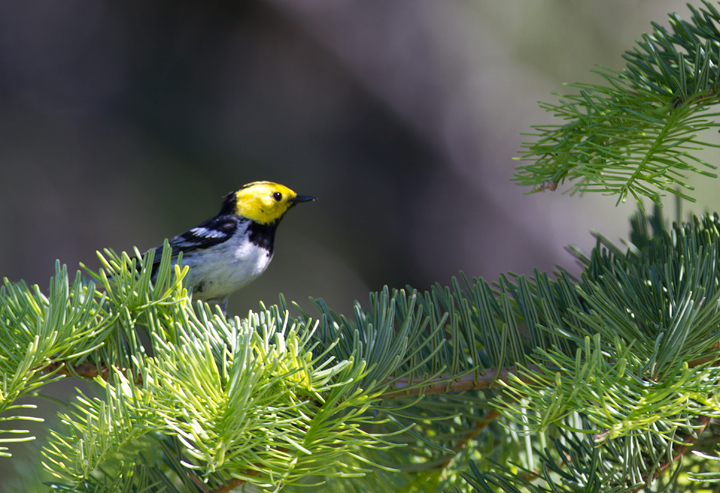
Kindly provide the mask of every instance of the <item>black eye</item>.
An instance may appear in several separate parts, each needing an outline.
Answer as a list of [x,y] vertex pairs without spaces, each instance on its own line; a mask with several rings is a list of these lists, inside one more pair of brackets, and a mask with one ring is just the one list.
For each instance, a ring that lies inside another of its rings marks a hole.
[[275,201],[276,200],[278,202],[282,200],[282,195],[280,192],[276,192],[272,195]]

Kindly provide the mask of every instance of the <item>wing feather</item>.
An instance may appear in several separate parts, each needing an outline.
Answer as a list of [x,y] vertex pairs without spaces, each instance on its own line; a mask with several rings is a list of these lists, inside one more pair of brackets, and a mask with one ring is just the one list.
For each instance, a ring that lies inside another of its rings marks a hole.
[[[232,215],[220,215],[208,220],[193,228],[185,232],[170,239],[169,243],[172,250],[172,258],[175,259],[181,251],[185,254],[195,251],[206,249],[222,243],[231,238],[237,231],[242,221],[247,221]],[[154,261],[154,268],[157,268],[162,257],[163,247],[161,246],[156,249]]]

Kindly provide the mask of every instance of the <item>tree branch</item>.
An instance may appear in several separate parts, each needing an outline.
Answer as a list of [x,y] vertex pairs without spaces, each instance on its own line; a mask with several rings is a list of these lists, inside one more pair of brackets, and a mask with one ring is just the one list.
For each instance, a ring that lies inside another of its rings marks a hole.
[[701,416],[699,419],[700,421],[695,434],[689,434],[683,438],[683,445],[675,445],[674,452],[671,460],[664,462],[655,472],[651,478],[647,478],[645,484],[639,486],[632,490],[634,492],[648,487],[651,482],[657,479],[675,463],[687,452],[691,449],[693,445],[702,433],[707,427],[711,421],[711,417],[707,416]]
[[[52,361],[40,370],[45,373],[56,373],[72,377],[78,376],[89,379],[93,379],[99,376],[103,379],[107,380],[110,372],[107,366],[98,366],[89,362],[85,362],[75,366],[70,370],[67,361]],[[141,374],[137,374],[134,380],[136,384],[141,385],[143,381]],[[123,368],[119,370],[125,375],[129,369]]]
[[[224,485],[210,491],[209,493],[228,493],[234,489],[242,484],[246,483],[246,481],[238,478],[234,478]],[[256,476],[261,471],[255,470],[249,470],[245,473],[249,476]]]
[[443,469],[449,467],[466,447],[471,439],[480,433],[496,419],[501,414],[496,410],[491,410],[484,420],[476,422],[472,430],[468,431],[463,438],[456,443],[454,449],[455,453],[449,456],[442,465]]
[[406,389],[414,383],[405,379],[397,380],[390,389],[379,397],[385,399],[410,396],[444,393],[501,387],[501,382],[508,384],[510,373],[523,382],[530,382],[542,376],[542,368],[537,365],[528,365],[526,369],[533,373],[537,373],[539,377],[532,377],[525,374],[519,375],[516,366],[498,369],[490,369],[482,370],[483,374],[477,376],[472,372],[450,381],[441,377],[430,380],[428,385]]
[[86,362],[73,367],[73,371],[69,371],[69,366],[66,361],[53,361],[41,369],[44,373],[56,373],[72,377],[79,376],[90,379],[93,379],[99,376],[106,380],[109,374],[109,371],[107,367],[99,367],[89,362]]

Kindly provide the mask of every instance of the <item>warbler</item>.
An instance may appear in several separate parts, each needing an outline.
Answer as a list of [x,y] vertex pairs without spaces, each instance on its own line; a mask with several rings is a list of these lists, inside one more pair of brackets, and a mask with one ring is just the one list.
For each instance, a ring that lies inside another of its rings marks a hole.
[[[225,196],[218,215],[169,240],[173,259],[177,259],[178,254],[182,252],[182,264],[190,267],[188,282],[194,300],[200,300],[217,305],[226,313],[229,295],[253,281],[265,271],[273,258],[275,234],[281,220],[288,210],[299,203],[317,200],[316,197],[301,195],[282,185],[267,181],[259,181],[247,184],[242,188]],[[154,278],[162,256],[163,247],[158,247],[155,252],[153,271]]]

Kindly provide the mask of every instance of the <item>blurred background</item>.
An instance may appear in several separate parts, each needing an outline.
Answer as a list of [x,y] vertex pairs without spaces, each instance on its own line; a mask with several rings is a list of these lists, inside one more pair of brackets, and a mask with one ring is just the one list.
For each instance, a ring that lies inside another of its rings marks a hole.
[[[118,251],[151,248],[218,213],[222,196],[250,181],[273,180],[321,200],[292,210],[278,230],[274,262],[260,279],[231,297],[229,313],[242,315],[262,302],[275,303],[280,292],[309,309],[308,296],[323,297],[334,310],[349,314],[354,299],[365,302],[369,291],[409,284],[424,290],[437,281],[446,286],[459,271],[493,280],[502,272],[530,273],[574,264],[562,247],[574,243],[589,252],[594,243],[590,229],[614,239],[625,236],[634,204],[615,207],[616,197],[561,195],[561,190],[530,195],[509,181],[518,163],[512,160],[531,125],[552,122],[552,116],[539,109],[536,101],[553,101],[563,82],[600,82],[590,71],[596,64],[617,70],[624,66],[621,56],[655,21],[667,27],[667,12],[691,17],[684,1],[456,0],[330,0],[95,2],[0,1],[0,276],[46,288],[57,258],[74,272],[80,262],[97,269],[95,251],[108,247]],[[717,209],[714,180],[696,180],[698,202],[692,210]],[[23,474],[23,465],[0,462],[0,491]],[[65,395],[77,382],[48,389],[50,395]],[[32,458],[34,448],[26,446],[13,449]]]

